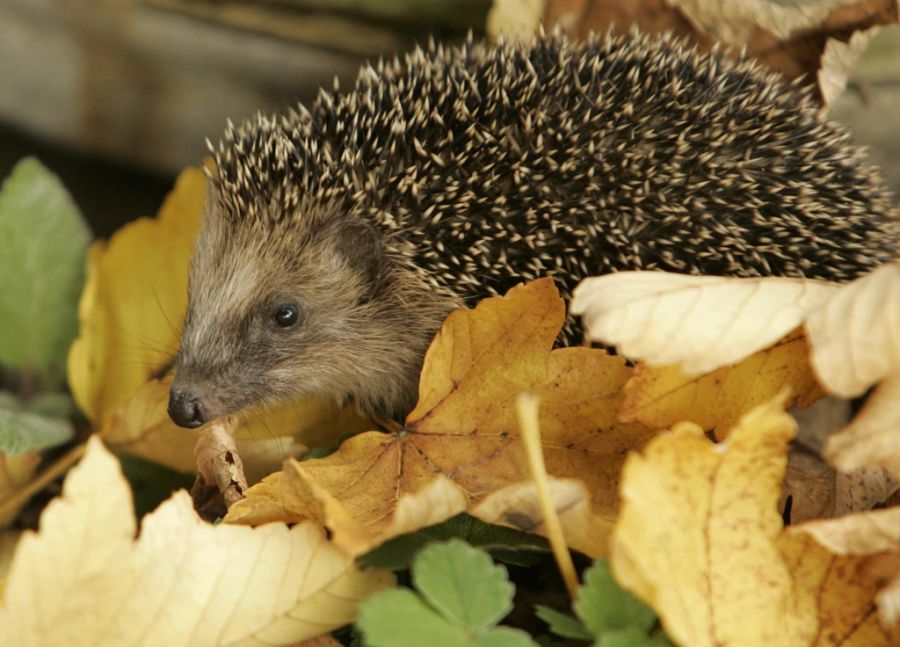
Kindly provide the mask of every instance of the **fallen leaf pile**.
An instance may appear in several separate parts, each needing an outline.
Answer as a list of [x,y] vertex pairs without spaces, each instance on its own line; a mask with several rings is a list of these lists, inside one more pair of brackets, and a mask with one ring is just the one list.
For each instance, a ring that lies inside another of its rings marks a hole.
[[[187,270],[206,195],[203,170],[184,170],[156,218],[140,219],[88,247],[89,233],[60,181],[33,160],[22,163],[0,191],[0,275],[25,280],[0,296],[4,318],[25,302],[49,335],[18,320],[0,345],[0,646],[234,645],[520,647],[554,644],[753,647],[806,646],[877,647],[900,645],[900,263],[888,264],[846,285],[799,279],[735,279],[629,272],[584,279],[570,304],[586,328],[584,346],[557,347],[567,308],[551,277],[536,280],[448,315],[425,355],[416,407],[402,420],[368,421],[349,407],[312,399],[256,410],[194,430],[177,428],[165,412],[187,299]],[[825,100],[837,93],[871,26],[897,21],[897,3],[867,0],[813,2],[664,0],[625,3],[602,0],[497,0],[490,29],[520,38],[558,20],[570,33],[634,21],[650,32],[672,29],[705,45],[720,39],[791,75],[811,72]],[[34,233],[20,228],[23,213],[46,213],[57,228],[35,254],[71,268],[65,276],[45,278],[14,246]],[[62,390],[65,353],[70,397]],[[56,322],[44,310],[67,312]]]

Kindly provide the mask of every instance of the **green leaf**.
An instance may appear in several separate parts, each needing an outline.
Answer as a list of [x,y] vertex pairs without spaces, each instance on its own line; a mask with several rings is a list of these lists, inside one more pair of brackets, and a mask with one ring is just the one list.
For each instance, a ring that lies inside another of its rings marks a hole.
[[504,566],[494,565],[489,555],[483,551],[476,549],[459,539],[454,539],[447,542],[429,545],[415,556],[412,569],[414,585],[430,605],[451,621],[459,624],[471,634],[485,629],[499,621],[511,611],[514,587],[508,580]]
[[606,559],[598,559],[584,574],[584,582],[578,599],[573,606],[576,615],[589,630],[600,639],[605,633],[623,629],[638,628],[644,637],[657,620],[653,611],[616,583],[612,576]]
[[34,158],[26,158],[17,164],[0,189],[0,322],[0,364],[14,370],[37,371],[48,384],[62,383],[67,350],[77,331],[77,305],[84,278],[86,248],[91,238],[90,232],[74,202],[58,178]]
[[12,455],[18,454],[29,451],[38,451],[64,443],[73,438],[73,429],[71,423],[66,419],[52,418],[6,406],[0,405],[0,451]]
[[538,644],[524,631],[507,627],[497,627],[477,637],[474,643],[474,647],[538,647]]
[[22,408],[29,412],[52,418],[69,418],[77,413],[78,410],[71,396],[64,393],[42,393],[36,395],[22,404]]
[[406,589],[395,589],[381,592],[369,598],[360,606],[357,625],[362,631],[367,647],[464,647],[471,644],[464,630],[450,623],[427,605],[414,593]]
[[442,523],[390,540],[358,559],[360,566],[364,568],[388,569],[397,571],[408,569],[413,557],[421,548],[431,543],[456,538],[462,539],[473,546],[489,550],[494,558],[517,565],[531,565],[535,557],[550,550],[544,538],[503,526],[488,524],[466,514],[460,514]]
[[559,612],[549,607],[540,605],[536,607],[535,613],[540,619],[547,623],[551,631],[558,636],[579,640],[590,641],[594,640],[593,634],[578,620],[567,615]]

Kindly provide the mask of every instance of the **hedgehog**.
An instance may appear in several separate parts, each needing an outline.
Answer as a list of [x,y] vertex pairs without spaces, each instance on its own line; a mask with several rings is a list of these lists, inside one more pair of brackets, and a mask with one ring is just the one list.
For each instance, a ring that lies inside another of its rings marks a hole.
[[[894,257],[898,233],[891,199],[878,176],[841,128],[825,121],[809,93],[751,62],[698,51],[671,37],[651,38],[636,33],[595,35],[576,43],[557,31],[526,43],[467,41],[453,47],[431,42],[400,59],[363,66],[349,92],[322,90],[311,105],[229,126],[214,152],[207,203],[190,268],[188,309],[170,393],[169,412],[175,423],[189,428],[258,405],[307,396],[324,396],[380,418],[399,418],[414,405],[424,353],[448,312],[537,277],[553,276],[565,298],[581,278],[622,270],[654,270],[739,277],[782,276],[847,281]],[[577,325],[568,320],[562,338],[568,343],[577,338]]]

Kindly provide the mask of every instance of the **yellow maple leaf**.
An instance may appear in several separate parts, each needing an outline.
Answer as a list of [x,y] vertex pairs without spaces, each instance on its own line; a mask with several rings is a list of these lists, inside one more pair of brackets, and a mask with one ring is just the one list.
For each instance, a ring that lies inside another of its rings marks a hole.
[[[323,459],[289,463],[282,475],[247,493],[247,498],[230,510],[227,520],[258,524],[268,513],[278,518],[315,518],[332,527],[335,541],[353,553],[361,552],[393,535],[444,520],[465,508],[475,512],[479,504],[511,485],[528,479],[528,466],[519,435],[514,403],[517,395],[526,389],[541,398],[540,422],[547,469],[553,476],[583,481],[592,497],[589,522],[596,529],[584,551],[601,553],[616,509],[616,479],[626,451],[641,444],[652,433],[644,426],[617,422],[623,387],[631,372],[622,359],[598,349],[578,348],[551,349],[564,320],[564,305],[551,279],[543,279],[512,289],[506,297],[485,300],[473,310],[462,309],[451,314],[429,349],[422,370],[419,403],[397,433],[369,432],[348,440],[335,454]],[[509,490],[507,502],[492,501],[492,514],[505,509],[503,522],[515,524],[516,515],[509,505],[522,492]]]
[[79,306],[80,333],[71,348],[68,360],[69,385],[80,408],[98,426],[138,388],[171,362],[179,345],[182,322],[187,305],[187,271],[206,195],[206,181],[201,168],[191,168],[182,172],[156,218],[142,218],[127,225],[117,232],[108,243],[97,241],[90,248],[86,283]]
[[678,365],[656,366],[640,363],[625,388],[626,395],[622,408],[622,420],[640,422],[653,428],[667,428],[681,421],[692,421],[706,430],[716,429],[720,438],[748,411],[778,394],[785,386],[789,386],[800,407],[807,407],[825,394],[816,381],[809,360],[809,350],[802,332],[796,331],[765,350],[760,351],[736,364],[699,375],[688,375]]
[[622,471],[622,510],[613,536],[611,562],[617,581],[655,608],[669,634],[678,644],[696,646],[890,645],[898,637],[881,629],[872,603],[879,583],[857,560],[833,555],[807,538],[785,535],[776,505],[786,464],[787,447],[797,428],[794,420],[783,411],[784,394],[752,410],[742,418],[725,443],[713,444],[696,424],[684,423],[649,443],[643,452],[630,457]]
[[284,645],[322,634],[353,620],[357,603],[375,591],[393,585],[392,575],[379,571],[358,572],[351,559],[327,542],[318,526],[307,522],[290,528],[280,523],[258,528],[206,524],[196,516],[189,496],[181,490],[144,519],[138,539],[130,491],[115,459],[94,435],[81,462],[66,478],[62,496],[51,502],[42,515],[40,533],[26,533],[17,546],[6,584],[4,601],[0,608],[0,644],[21,647],[44,645],[90,646],[101,645]]

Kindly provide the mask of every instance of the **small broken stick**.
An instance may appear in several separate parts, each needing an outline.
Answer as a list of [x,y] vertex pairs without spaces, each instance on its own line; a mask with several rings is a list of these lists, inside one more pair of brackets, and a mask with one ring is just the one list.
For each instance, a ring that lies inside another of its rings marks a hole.
[[223,517],[232,504],[244,498],[244,493],[248,487],[242,461],[237,451],[233,434],[234,424],[230,419],[221,419],[213,422],[202,429],[195,448],[198,475],[191,491],[196,511],[204,518],[212,520]]

